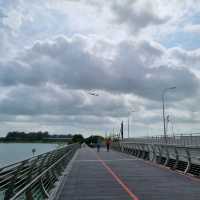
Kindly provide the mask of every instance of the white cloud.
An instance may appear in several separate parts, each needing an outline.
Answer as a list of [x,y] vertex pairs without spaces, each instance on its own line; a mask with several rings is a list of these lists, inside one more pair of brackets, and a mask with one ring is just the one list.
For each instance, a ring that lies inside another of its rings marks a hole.
[[159,14],[155,9],[153,5],[154,5],[154,3],[149,1],[141,1],[137,0],[133,1],[128,0],[124,1],[114,1],[112,6],[112,10],[116,17],[115,21],[120,24],[127,24],[129,28],[130,29],[134,32],[138,33],[141,29],[154,25],[158,25],[166,23],[169,19],[164,16],[159,16]]
[[[50,122],[57,124],[60,119],[60,127],[67,120],[69,124],[74,124],[74,126],[84,126],[84,119],[88,119],[92,123],[91,127],[98,127],[101,123],[101,130],[107,130],[112,125],[119,123],[121,119],[128,116],[130,110],[135,106],[139,111],[137,123],[138,127],[145,126],[145,124],[157,124],[155,120],[160,121],[160,99],[163,88],[173,85],[177,86],[176,92],[169,97],[176,102],[196,96],[198,95],[199,81],[197,77],[188,69],[175,64],[175,60],[179,60],[177,55],[172,58],[166,57],[169,55],[169,51],[161,45],[155,42],[127,40],[114,45],[108,41],[102,41],[98,40],[91,42],[89,37],[84,37],[80,35],[70,38],[59,36],[52,40],[48,40],[41,42],[36,42],[33,47],[27,49],[14,60],[0,63],[0,82],[3,88],[11,88],[0,100],[0,111],[6,115],[22,115],[33,116],[29,119],[34,120],[34,116],[56,116],[59,118],[52,118]],[[106,59],[106,55],[100,56],[99,51],[95,48],[100,41],[101,49],[106,49],[107,45],[114,52],[112,56]],[[91,89],[97,90],[101,95],[97,98],[89,96],[88,91]],[[161,65],[167,58],[172,60],[174,66]],[[149,113],[145,118],[143,112]],[[43,122],[48,126],[47,120]],[[109,126],[104,122],[108,120]]]
[[[162,64],[167,52],[162,46],[144,41],[135,42],[130,40],[121,42],[117,45],[113,45],[114,57],[110,60],[104,59],[101,57],[95,55],[96,51],[88,50],[87,42],[89,39],[85,37],[75,37],[71,39],[63,37],[58,37],[54,40],[40,43],[38,41],[32,48],[27,50],[22,56],[13,61],[1,63],[0,82],[3,85],[14,85],[18,84],[33,85],[42,85],[49,82],[52,83],[65,86],[72,89],[81,89],[86,90],[95,89],[104,90],[112,92],[125,93],[132,93],[148,99],[159,99],[160,95],[158,91],[162,92],[162,88],[169,86],[170,84],[177,85],[180,97],[183,99],[186,92],[184,88],[189,89],[190,94],[195,94],[198,81],[196,77],[186,68],[177,66],[172,67]],[[103,45],[107,46],[105,41]],[[157,87],[157,91],[153,90]],[[186,85],[186,79],[187,81],[187,88]]]
[[[5,131],[12,129],[33,129],[37,127],[55,132],[65,132],[65,130],[82,131],[90,127],[90,131],[94,130],[107,131],[119,125],[122,119],[126,120],[129,112],[133,107],[138,111],[134,119],[134,128],[139,133],[146,133],[149,126],[158,133],[162,132],[161,119],[161,103],[160,98],[163,88],[173,85],[177,86],[176,92],[167,94],[167,112],[176,119],[177,123],[184,126],[183,122],[188,124],[188,130],[199,121],[197,113],[192,116],[191,111],[198,110],[199,95],[199,60],[200,54],[198,49],[191,51],[179,47],[169,48],[165,47],[166,40],[176,36],[178,31],[198,32],[199,27],[193,21],[198,13],[200,2],[193,0],[168,1],[158,0],[151,2],[147,0],[103,1],[92,0],[88,1],[56,1],[52,0],[42,1],[9,0],[3,3],[3,8],[0,12],[0,40],[1,44],[0,51],[1,56],[0,67],[0,81],[1,93],[0,97],[1,129]],[[87,95],[90,89],[96,90],[101,94],[97,98]],[[170,45],[176,46],[176,43]]]
[[169,59],[171,59],[177,65],[183,66],[189,69],[193,69],[200,70],[200,49],[191,50],[187,50],[177,47],[176,48],[172,48],[168,50]]

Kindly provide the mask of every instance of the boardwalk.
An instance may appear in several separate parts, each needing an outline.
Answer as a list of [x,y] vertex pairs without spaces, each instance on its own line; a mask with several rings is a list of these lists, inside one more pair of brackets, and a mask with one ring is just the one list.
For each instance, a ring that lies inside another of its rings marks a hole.
[[58,199],[61,200],[114,200],[184,200],[200,200],[200,181],[191,179],[188,177],[180,175],[175,172],[155,166],[142,160],[139,160],[131,156],[113,151],[107,152],[102,148],[100,153],[86,147],[79,150],[78,154],[75,160],[71,171],[68,177],[65,181],[64,186]]

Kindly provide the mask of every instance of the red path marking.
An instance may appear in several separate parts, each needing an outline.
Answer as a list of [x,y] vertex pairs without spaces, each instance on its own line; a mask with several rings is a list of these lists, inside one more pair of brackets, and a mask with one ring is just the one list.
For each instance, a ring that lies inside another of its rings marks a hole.
[[139,200],[139,199],[128,187],[114,172],[100,157],[96,154],[97,158],[105,168],[112,176],[121,186],[128,194],[131,198],[133,200]]

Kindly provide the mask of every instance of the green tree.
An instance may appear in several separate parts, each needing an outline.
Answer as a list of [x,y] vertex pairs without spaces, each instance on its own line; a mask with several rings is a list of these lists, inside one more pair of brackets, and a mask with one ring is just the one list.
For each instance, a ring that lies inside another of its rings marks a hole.
[[85,143],[90,146],[95,146],[97,143],[97,141],[101,141],[103,144],[104,138],[104,137],[97,135],[91,135],[93,136],[89,136],[89,137],[85,139]]
[[77,134],[73,135],[72,139],[72,143],[83,143],[84,141],[84,137],[80,134]]

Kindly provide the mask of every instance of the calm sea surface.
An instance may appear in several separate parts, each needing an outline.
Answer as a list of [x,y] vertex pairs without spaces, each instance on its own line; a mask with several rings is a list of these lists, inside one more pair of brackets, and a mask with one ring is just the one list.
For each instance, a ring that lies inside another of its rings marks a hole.
[[35,156],[36,155],[50,151],[58,147],[58,145],[56,144],[51,144],[33,143],[0,143],[0,167],[10,164],[14,162],[20,161],[33,156],[32,151],[33,148],[37,149],[36,150]]

